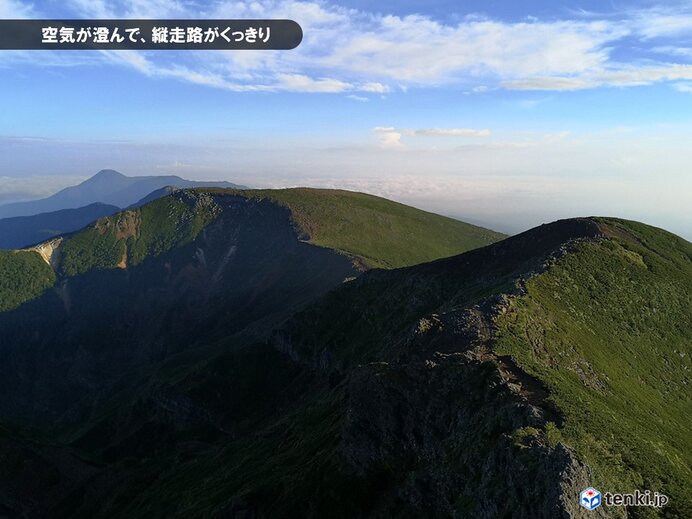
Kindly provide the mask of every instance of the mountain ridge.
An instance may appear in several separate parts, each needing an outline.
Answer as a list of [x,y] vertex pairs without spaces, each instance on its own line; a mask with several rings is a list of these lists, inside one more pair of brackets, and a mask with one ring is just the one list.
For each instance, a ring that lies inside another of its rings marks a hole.
[[[194,188],[190,190],[181,190],[167,186],[150,194],[154,199],[121,211],[111,217],[102,218],[77,233],[66,236],[66,243],[89,234],[101,242],[109,232],[113,240],[108,247],[115,247],[117,242],[139,235],[138,224],[139,214],[167,206],[169,213],[165,219],[178,218],[188,219],[202,211],[209,210],[213,213],[202,218],[213,220],[221,209],[213,201],[215,196],[228,196],[257,201],[267,200],[289,210],[300,239],[306,242],[338,251],[351,257],[365,267],[398,267],[417,263],[419,260],[469,249],[503,238],[502,234],[363,193],[335,190],[296,188],[280,190],[243,190],[212,188]],[[403,232],[420,236],[425,233],[434,235],[427,241],[438,240],[442,245],[437,250],[427,249],[422,254],[405,250],[399,243],[399,236],[391,236],[393,222],[397,222],[397,218],[408,223]],[[355,236],[354,231],[373,215],[377,216],[385,231],[370,240],[369,246],[375,248],[375,252],[353,245],[362,238]],[[173,216],[176,211],[190,211],[184,207],[186,203],[197,204],[192,213]],[[190,238],[194,238],[207,223],[200,222],[200,227],[193,230]],[[390,253],[380,250],[384,247],[399,247],[397,251]],[[77,267],[69,266],[69,275],[77,273]],[[108,265],[116,268],[121,262],[113,260]],[[370,256],[379,256],[380,260],[371,261]],[[325,218],[325,211],[334,213]]]
[[226,181],[212,182],[192,181],[176,176],[152,176],[128,177],[114,170],[102,170],[79,185],[66,188],[44,199],[0,205],[0,218],[5,218],[21,216],[29,216],[66,209],[72,209],[98,202],[123,208],[136,203],[143,198],[155,191],[169,185],[181,188],[212,186],[240,189],[244,187]]
[[0,249],[19,249],[37,245],[43,241],[49,240],[56,236],[66,234],[83,228],[97,219],[114,214],[120,211],[119,207],[96,202],[86,206],[73,209],[64,209],[48,213],[43,213],[31,216],[19,216],[0,219]]
[[[692,287],[692,244],[661,229],[619,219],[595,217],[548,224],[482,249],[398,271],[373,271],[324,297],[319,304],[297,314],[273,339],[273,345],[307,367],[337,373],[359,372],[351,387],[349,438],[353,463],[370,471],[402,462],[400,452],[419,451],[416,438],[426,438],[434,432],[429,427],[447,427],[421,412],[421,403],[400,403],[395,408],[389,395],[418,395],[427,391],[432,402],[446,402],[451,395],[443,392],[450,382],[441,373],[460,363],[465,369],[489,363],[508,393],[517,396],[530,413],[521,426],[513,425],[503,433],[527,454],[538,445],[547,456],[560,445],[569,446],[570,458],[583,467],[572,476],[580,481],[564,495],[566,511],[580,517],[577,495],[585,487],[651,489],[676,497],[667,513],[684,518],[692,508],[689,482],[690,423],[684,396],[689,380],[691,341],[689,334],[691,302],[688,290]],[[446,466],[452,460],[443,456],[431,463],[420,453],[420,461],[410,466],[412,478],[418,470],[437,478],[434,488],[447,489],[455,479],[452,474],[437,474],[435,465]],[[453,494],[440,493],[433,498],[435,509],[446,514],[453,508]],[[488,501],[472,515],[493,517],[504,513]],[[518,515],[558,516],[559,511],[524,511]],[[585,295],[609,287],[609,299]],[[508,271],[503,265],[508,257],[520,270]],[[623,312],[632,299],[644,304]],[[477,470],[479,460],[458,471]],[[458,490],[469,497],[487,492]],[[433,442],[428,448],[437,451],[442,445]],[[402,422],[403,432],[389,429]],[[656,311],[656,307],[666,309],[669,316]],[[630,276],[639,283],[633,291]],[[485,277],[478,288],[478,273]],[[655,452],[646,448],[656,441]],[[434,377],[441,377],[429,391]],[[382,417],[372,421],[373,412]],[[617,508],[608,512],[617,517]]]
[[[36,438],[28,445],[12,431],[0,433],[0,452],[14,452],[22,444],[38,467],[49,467],[65,497],[37,491],[34,501],[24,486],[36,481],[31,464],[0,465],[0,482],[9,494],[0,503],[11,510],[49,510],[70,517],[381,517],[385,516],[534,517],[586,517],[577,496],[586,486],[623,491],[646,488],[668,494],[672,502],[665,511],[644,510],[656,516],[686,516],[692,507],[689,485],[689,416],[684,399],[689,393],[692,244],[661,229],[615,218],[591,217],[558,221],[467,252],[416,265],[418,251],[405,255],[385,240],[399,241],[411,229],[426,229],[427,215],[415,213],[412,221],[393,228],[393,215],[403,218],[397,205],[382,207],[378,218],[372,218],[373,197],[330,192],[311,204],[312,191],[248,192],[190,190],[175,193],[143,207],[170,221],[149,238],[131,211],[106,220],[74,258],[110,242],[126,245],[127,268],[118,267],[123,248],[97,268],[74,274],[40,298],[0,314],[0,331],[22,348],[9,351],[12,365],[0,367],[0,416],[18,418],[37,402],[36,415],[63,406],[62,426],[50,431],[60,455],[50,454]],[[74,305],[70,320],[85,324],[60,331],[41,348],[34,338],[39,320],[68,309],[66,301]],[[186,230],[198,227],[177,202],[202,200],[205,214],[215,214],[209,200],[229,206],[189,242]],[[88,387],[103,383],[111,368],[126,373],[130,355],[141,369],[89,402]],[[278,300],[317,276],[333,275],[312,288],[311,298]],[[409,248],[431,239],[439,247],[449,221],[442,219],[438,233],[418,233]],[[635,510],[600,509],[590,517],[650,517]],[[118,306],[88,303],[106,295],[109,301],[127,302],[133,313],[119,317]],[[15,374],[40,373],[38,386],[21,386]],[[202,286],[225,296],[206,305]],[[246,302],[267,308],[267,315],[247,313]],[[15,255],[33,265],[39,257],[22,250]],[[74,452],[87,468],[59,457]],[[41,363],[22,358],[36,347]],[[156,306],[166,302],[174,312],[160,315]],[[80,398],[89,412],[69,410]],[[97,241],[112,232],[113,242]],[[276,312],[290,302],[291,312]]]
[[[25,367],[15,366],[13,377],[27,369],[47,370],[28,352],[48,348],[81,358],[88,368],[72,367],[73,371],[88,370],[77,377],[79,386],[93,375],[94,366],[108,371],[106,360],[110,354],[123,365],[121,372],[152,364],[189,346],[199,334],[216,337],[238,333],[261,334],[302,305],[368,268],[367,258],[382,257],[382,262],[399,267],[416,261],[421,254],[433,258],[460,251],[501,237],[487,230],[477,230],[481,235],[467,235],[468,225],[366,195],[313,191],[307,196],[302,191],[254,192],[250,191],[193,189],[180,190],[138,208],[106,217],[79,231],[21,251],[11,251],[0,257],[0,310],[0,325],[7,349],[25,346],[14,358]],[[28,408],[7,402],[6,413],[26,413],[33,420],[46,420],[45,411],[71,415],[74,408],[91,405],[90,399],[78,396],[38,405],[37,389],[26,389]],[[352,236],[346,242],[314,243],[314,238],[332,235],[332,221],[369,232],[385,225],[388,236],[379,237],[363,257],[350,248]],[[81,351],[82,342],[106,350],[92,357]],[[303,201],[302,217],[289,207],[297,193]],[[119,340],[141,345],[134,352],[114,346]],[[47,372],[43,377],[67,391],[66,382]],[[18,387],[31,381],[22,379],[14,389],[7,378],[7,389],[22,400]],[[296,222],[301,220],[313,225],[310,238]],[[61,393],[41,389],[42,397],[48,401]],[[321,216],[327,206],[334,216],[332,220]],[[32,275],[8,275],[31,269]],[[281,197],[290,197],[289,205],[280,203]],[[119,374],[113,373],[110,379],[116,384]],[[102,383],[95,377],[90,384]]]

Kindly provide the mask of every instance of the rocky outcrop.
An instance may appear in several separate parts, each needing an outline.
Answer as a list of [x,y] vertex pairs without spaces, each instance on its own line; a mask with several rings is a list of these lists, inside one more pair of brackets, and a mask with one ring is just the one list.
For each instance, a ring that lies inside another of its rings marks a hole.
[[[305,311],[272,336],[273,346],[303,366],[332,377],[338,374],[347,380],[347,400],[338,448],[346,469],[378,490],[370,515],[377,517],[569,518],[606,516],[603,508],[589,513],[579,506],[579,493],[592,484],[591,469],[567,446],[549,432],[561,427],[562,415],[550,402],[548,389],[540,381],[522,370],[513,357],[498,355],[494,350],[497,317],[512,312],[514,299],[524,294],[526,280],[543,272],[581,241],[602,239],[601,230],[588,219],[557,223],[533,237],[504,242],[463,256],[416,267],[406,272],[374,272],[363,276],[348,287],[324,301],[319,311]],[[463,294],[475,291],[477,286],[505,287],[491,296],[468,301]],[[352,330],[350,341],[330,341],[340,336],[332,327]],[[503,264],[509,255],[518,269],[510,270]],[[621,509],[608,516],[627,515]]]
[[402,364],[377,363],[362,366],[354,372],[349,385],[349,401],[342,433],[341,450],[347,463],[358,476],[381,482],[388,490],[379,495],[376,507],[383,516],[404,515],[487,518],[508,517],[561,518],[582,517],[578,501],[579,492],[591,484],[589,468],[579,461],[573,452],[561,443],[550,445],[545,433],[547,411],[531,403],[504,378],[498,365],[490,360],[479,360],[474,352],[449,354],[436,353],[426,360]]
[[59,238],[52,239],[30,248],[26,250],[38,252],[44,261],[56,271],[59,266],[60,248],[63,241],[63,237],[57,237]]

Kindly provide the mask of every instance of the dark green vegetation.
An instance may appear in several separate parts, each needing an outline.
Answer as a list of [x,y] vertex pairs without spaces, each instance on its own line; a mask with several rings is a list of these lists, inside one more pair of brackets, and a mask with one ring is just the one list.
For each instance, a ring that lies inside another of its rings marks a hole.
[[49,239],[57,235],[64,234],[79,230],[98,219],[121,211],[118,207],[97,203],[76,209],[70,209],[31,216],[0,219],[0,249],[20,249]]
[[52,269],[41,257],[37,252],[23,251],[0,251],[0,307],[0,311],[10,310],[26,302],[41,296],[44,292],[52,287],[56,279],[55,275]]
[[211,196],[201,193],[190,195],[183,191],[173,196],[167,196],[154,201],[138,209],[126,211],[112,217],[100,220],[88,228],[72,237],[68,237],[63,244],[60,262],[62,273],[69,277],[96,269],[125,268],[129,265],[139,265],[147,258],[156,257],[177,247],[191,243],[207,225],[211,223],[222,211]]
[[[306,191],[301,214],[275,200],[286,195],[296,204],[302,191],[259,193],[227,190],[181,190],[140,207],[104,218],[81,231],[38,247],[52,269],[34,253],[30,256],[50,277],[35,276],[32,270],[16,275],[14,262],[0,273],[0,278],[12,293],[4,307],[13,311],[0,314],[0,333],[8,356],[0,371],[8,376],[0,380],[0,388],[16,396],[0,402],[0,414],[38,423],[57,420],[78,421],[83,413],[89,413],[96,400],[92,392],[108,394],[126,383],[127,376],[138,376],[169,357],[196,344],[239,333],[262,336],[301,307],[348,279],[357,276],[368,261],[366,257],[345,253],[354,239],[333,243],[336,250],[303,242],[307,238],[298,221],[308,222],[315,228],[320,217],[326,219],[319,232],[331,237],[333,221],[348,215],[352,204],[356,214],[359,206],[348,197],[329,191]],[[461,251],[450,244],[456,240],[440,234],[429,235],[421,225],[412,226],[411,221],[425,220],[463,236],[455,241],[462,243],[469,228],[465,224],[412,209],[402,210],[398,204],[368,196],[368,216],[377,220],[380,210],[390,232],[404,237],[411,251],[425,249],[424,257],[435,258],[442,250],[449,254]],[[378,259],[374,241],[362,239],[371,245],[362,248],[371,261],[401,266],[422,254],[397,252]],[[375,232],[377,225],[360,220],[364,232]],[[338,215],[327,218],[326,207]]]
[[653,490],[669,494],[672,503],[662,511],[629,508],[629,516],[690,517],[690,390],[692,245],[660,229],[609,218],[560,221],[467,253],[401,269],[360,272],[362,265],[404,266],[417,261],[422,246],[433,259],[464,243],[443,231],[455,223],[364,195],[306,190],[274,192],[184,192],[108,219],[64,242],[55,290],[1,315],[0,416],[13,428],[0,428],[0,516],[171,518],[321,517],[590,517],[578,507],[578,492],[592,484],[603,491]]

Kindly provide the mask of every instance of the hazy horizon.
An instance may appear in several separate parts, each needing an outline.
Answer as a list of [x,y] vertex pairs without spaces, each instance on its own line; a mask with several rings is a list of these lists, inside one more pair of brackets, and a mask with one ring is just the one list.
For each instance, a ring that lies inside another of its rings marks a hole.
[[363,1],[208,2],[203,8],[194,2],[72,1],[61,3],[0,0],[0,18],[117,18],[121,17],[194,18],[293,18],[302,25],[306,38],[297,50],[228,52],[50,51],[0,52],[0,202],[43,197],[109,167],[129,176],[173,174],[195,180],[225,180],[254,187],[333,187],[372,193],[438,213],[480,222],[499,230],[514,233],[555,219],[591,215],[615,216],[647,222],[691,239],[692,146],[692,7],[686,2],[634,1],[626,7],[587,0],[578,6],[536,0],[520,6],[473,1],[381,2],[375,12]]
[[[246,186],[250,188],[280,188],[310,187],[359,191],[387,198],[425,210],[512,235],[542,224],[565,218],[595,216],[616,216],[626,218],[625,216],[605,213],[581,214],[567,214],[556,210],[553,217],[543,208],[537,208],[535,215],[524,215],[526,219],[524,223],[513,221],[510,216],[503,218],[502,214],[507,214],[507,209],[500,210],[490,207],[486,213],[470,215],[463,213],[464,205],[440,204],[440,197],[434,193],[444,192],[444,185],[433,192],[416,194],[412,187],[407,193],[396,194],[386,182],[379,187],[373,183],[369,189],[362,189],[357,182],[344,186],[326,179],[313,179],[313,184],[303,184],[299,183],[287,185],[264,184]],[[17,198],[8,198],[0,189],[0,206],[20,202],[24,202],[46,198],[67,187],[75,186],[94,175],[83,177],[29,177],[22,180],[36,181],[35,187],[40,195],[27,195]],[[231,176],[220,178],[195,175],[189,179],[204,181],[228,181],[243,184]],[[683,230],[679,232],[669,226],[661,224],[657,225],[692,241],[692,233]],[[157,176],[175,175],[187,178],[177,172],[163,173],[153,173]],[[116,170],[127,177],[147,176],[146,174],[132,175]],[[9,177],[0,177],[5,185]],[[655,225],[652,221],[647,221],[650,225]]]

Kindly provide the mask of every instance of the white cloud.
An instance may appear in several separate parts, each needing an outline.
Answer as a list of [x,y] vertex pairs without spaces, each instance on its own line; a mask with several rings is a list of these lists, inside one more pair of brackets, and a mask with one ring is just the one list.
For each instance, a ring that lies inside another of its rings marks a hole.
[[279,89],[292,91],[311,92],[338,93],[348,91],[353,89],[352,85],[346,82],[334,79],[326,78],[313,79],[306,75],[298,74],[278,74],[278,83]]
[[346,97],[349,99],[360,102],[368,102],[369,100],[369,98],[351,94],[353,95],[347,95]]
[[565,22],[512,24],[489,21],[466,21],[454,26],[442,24],[420,16],[399,17],[385,16],[377,21],[374,27],[355,32],[352,38],[335,48],[333,52],[322,60],[322,66],[374,76],[382,75],[390,80],[415,84],[435,84],[453,82],[460,75],[494,75],[500,77],[519,75],[576,73],[601,65],[607,58],[607,54],[600,46],[614,37],[615,29],[596,23]]
[[0,19],[24,19],[33,17],[35,13],[32,5],[14,0],[0,0]]
[[189,13],[189,8],[194,6],[194,3],[188,8],[187,2],[174,0],[128,0],[126,3],[126,11],[123,17],[132,18],[172,18],[180,16],[187,16]]
[[398,149],[403,147],[401,140],[402,134],[392,127],[375,127],[374,131],[378,137],[379,145],[381,149]]
[[118,1],[96,0],[67,0],[66,4],[74,9],[84,17],[101,18],[131,18],[135,19],[158,18],[173,18],[177,16],[189,16],[192,9],[199,9],[194,3],[174,0],[122,0]]
[[645,39],[651,39],[663,37],[689,35],[692,31],[692,12],[688,7],[686,10],[680,9],[673,11],[669,8],[657,7],[638,12],[634,17],[633,24],[636,31]]
[[692,83],[677,83],[673,86],[677,91],[685,93],[692,93]]
[[[509,89],[532,90],[575,90],[609,86],[621,87],[691,79],[690,65],[675,62],[674,56],[684,58],[689,49],[680,39],[692,31],[692,10],[681,7],[632,10],[610,16],[581,12],[572,19],[546,21],[534,18],[520,23],[499,21],[472,15],[453,23],[444,23],[422,15],[401,16],[385,15],[348,8],[326,1],[288,0],[215,1],[200,8],[199,2],[156,0],[68,0],[76,17],[291,18],[300,23],[304,31],[304,40],[297,49],[290,51],[207,52],[185,53],[129,53],[124,57],[105,56],[108,61],[131,67],[153,77],[167,77],[234,91],[285,91],[315,93],[390,93],[393,86],[405,92],[408,87],[456,85],[481,80],[486,84],[472,88],[471,92],[483,92],[498,84]],[[661,50],[667,48],[672,62],[619,62],[612,57],[624,37],[637,40],[639,45]],[[14,0],[0,0],[0,11],[30,12],[26,6]],[[649,45],[648,40],[656,40],[656,46]]]
[[420,129],[412,130],[412,135],[417,136],[444,137],[487,137],[491,135],[490,129],[476,129],[454,128],[431,128],[429,129]]
[[366,83],[360,86],[359,90],[363,92],[376,93],[384,94],[390,92],[390,88],[386,85],[380,83],[374,82],[369,82],[371,83]]
[[484,138],[492,135],[489,129],[445,128],[430,128],[418,129],[387,127],[374,127],[373,131],[377,137],[378,141],[379,147],[383,149],[404,149],[405,145],[402,141],[403,136],[414,138],[419,137],[463,137],[465,138],[476,137]]
[[27,175],[19,177],[5,176],[0,176],[0,204],[47,197],[66,187],[75,185],[86,179],[82,177],[72,176],[37,176]]
[[603,86],[626,87],[647,85],[663,81],[692,80],[692,65],[672,64],[665,64],[660,66],[636,68],[632,67],[587,74],[583,76],[556,76],[536,77],[505,81],[501,84],[506,88],[514,90],[579,90]]
[[660,46],[654,47],[653,46],[652,51],[662,54],[666,54],[679,57],[692,58],[692,47],[677,46],[669,45],[664,45]]
[[593,81],[577,77],[536,77],[532,78],[504,81],[501,86],[511,90],[562,90],[566,91],[573,90],[577,90],[596,87],[596,85]]

